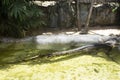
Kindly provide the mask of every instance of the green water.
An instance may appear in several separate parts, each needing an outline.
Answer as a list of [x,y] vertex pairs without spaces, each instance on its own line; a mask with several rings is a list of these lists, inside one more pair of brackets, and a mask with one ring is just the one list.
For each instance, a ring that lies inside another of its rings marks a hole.
[[68,50],[69,49],[77,47],[81,45],[82,45],[84,44],[69,43],[64,44],[60,43],[52,44],[39,44],[33,41],[29,41],[27,42],[12,42],[4,43],[0,43],[0,63],[15,62],[15,61],[24,60],[26,58],[28,58],[36,55],[50,53],[58,51]]
[[97,56],[92,54],[85,54],[67,55],[54,57],[46,59],[47,58],[40,59],[40,58],[34,61],[25,62],[16,64],[12,64],[4,65],[4,63],[14,62],[40,54],[52,53],[53,52],[67,50],[80,46],[84,45],[86,44],[78,43],[74,43],[74,42],[63,44],[59,43],[55,44],[39,44],[33,41],[30,41],[26,42],[20,42],[4,43],[0,43],[0,80],[120,80],[120,64],[117,63],[120,63],[120,53],[117,48],[115,48],[109,53],[111,54],[110,56],[115,60],[113,61],[103,53],[98,51]]
[[[23,60],[37,55],[43,54],[47,54],[50,53],[48,54],[59,51],[63,51],[78,47],[84,45],[89,44],[87,43],[77,43],[73,42],[67,43],[55,43],[43,44],[39,44],[34,41],[22,41],[20,42],[12,42],[0,43],[0,61],[1,65],[3,63],[15,62]],[[119,62],[120,62],[120,53],[119,55],[120,51],[119,52],[117,48],[116,48],[112,50],[110,54],[112,55],[110,56]],[[99,51],[98,52],[99,54]]]

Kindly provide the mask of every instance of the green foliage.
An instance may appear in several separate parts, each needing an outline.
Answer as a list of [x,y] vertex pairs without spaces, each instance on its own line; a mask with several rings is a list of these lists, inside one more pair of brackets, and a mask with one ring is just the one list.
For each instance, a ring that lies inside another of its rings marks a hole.
[[117,10],[120,6],[120,4],[118,3],[112,3],[108,4],[110,5],[112,9],[112,12],[118,11]]
[[31,28],[34,28],[40,25],[44,24],[44,22],[42,20],[43,13],[36,4],[34,4],[32,0],[1,0],[0,3],[0,22],[1,20],[0,25],[0,35],[5,36],[21,37],[23,37],[25,35],[25,31],[26,31]]

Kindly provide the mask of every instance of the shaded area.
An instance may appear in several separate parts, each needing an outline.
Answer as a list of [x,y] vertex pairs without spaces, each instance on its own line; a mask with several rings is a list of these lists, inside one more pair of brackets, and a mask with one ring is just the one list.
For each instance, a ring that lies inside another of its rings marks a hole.
[[[41,63],[51,62],[51,59],[56,57],[58,56],[54,56],[54,53],[56,55],[58,54],[54,52],[59,52],[63,51],[63,52],[68,50],[68,51],[75,48],[88,44],[89,43],[84,44],[76,43],[70,44],[72,43],[62,44],[43,44],[27,43],[22,43],[18,42],[20,43],[10,43],[5,44],[1,43],[0,50],[0,59],[1,57],[0,62],[2,64],[6,64],[6,63],[10,64],[14,63],[18,63],[22,61],[23,62],[28,59],[28,62],[31,57],[30,63],[31,62],[37,61]],[[87,49],[86,49],[82,51],[82,50],[79,52],[74,52],[73,54],[69,54],[69,53],[66,55],[60,55],[65,57],[52,61],[53,62],[60,61],[68,59],[74,57],[78,56],[87,54],[95,56],[96,55],[97,57],[97,53],[101,53],[101,52],[103,53],[102,56],[103,57],[106,55],[108,58],[118,63],[120,62],[119,55],[120,55],[119,52],[120,52],[118,48],[118,47],[112,49],[112,50],[109,54],[108,56],[106,53],[105,54],[107,48],[106,47],[102,48],[102,45],[99,50],[99,44],[97,49],[97,47],[92,49],[92,47],[89,47],[93,50],[89,50],[86,52]],[[53,56],[49,57],[49,53],[50,55],[51,56],[51,54],[52,52],[53,54]],[[36,57],[37,55],[37,58],[33,59],[32,58]],[[58,58],[60,56],[59,54]],[[100,58],[99,54],[98,55]],[[42,57],[39,57],[40,56]]]
[[31,41],[29,42],[18,42],[14,43],[12,42],[4,43],[0,43],[0,63],[3,63],[16,62],[20,60],[26,59],[30,57],[32,57],[38,55],[43,55],[54,52],[64,50],[66,50],[77,47],[77,46],[81,46],[80,45],[76,45],[76,43],[71,43],[73,44],[69,43],[63,44],[62,43],[54,44],[39,44],[33,41],[33,42]]
[[[80,1],[76,2],[78,0],[74,0],[76,1],[74,3],[73,0],[63,0],[61,1],[56,1],[56,4],[55,5],[51,5],[46,7],[41,6],[41,9],[43,9],[47,19],[45,22],[47,23],[47,27],[63,29],[66,28],[71,28],[76,27],[76,29],[78,25],[81,27],[83,26],[81,25],[85,25],[88,13],[89,13],[90,4],[92,0],[81,0],[83,1],[79,0]],[[93,6],[92,17],[91,15],[90,22],[90,26],[94,26],[99,25],[103,26],[114,25],[119,25],[119,9],[120,11],[119,7],[119,3],[112,3],[112,0],[110,3],[105,0],[106,1],[104,4],[104,1],[98,1],[98,4],[97,2],[96,4],[97,0],[93,0],[95,4]],[[77,19],[78,21],[78,17],[80,19],[78,24]],[[117,11],[116,9],[115,11],[116,7],[118,7]],[[78,7],[79,9],[76,8]]]

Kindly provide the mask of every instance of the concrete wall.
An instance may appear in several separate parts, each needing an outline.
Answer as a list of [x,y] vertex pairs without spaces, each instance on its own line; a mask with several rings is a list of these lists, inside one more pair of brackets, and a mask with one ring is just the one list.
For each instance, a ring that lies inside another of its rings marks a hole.
[[[116,17],[117,12],[113,12],[112,10],[114,9],[109,5],[106,4],[102,5],[98,7],[94,7],[93,10],[92,17],[91,15],[90,25],[116,25],[117,24]],[[89,9],[90,8],[90,4],[80,4],[80,14],[81,24],[85,24]]]
[[[49,14],[47,14],[49,18],[48,19],[48,23],[49,21],[48,26],[50,27],[63,28],[67,27],[71,27],[75,26],[76,23],[75,22],[76,19],[75,18],[76,15],[75,14],[76,10],[75,12],[76,8],[75,10],[75,4],[71,4],[73,5],[71,6],[67,3],[63,3],[65,4],[56,4],[55,6],[51,6],[53,7],[46,9],[49,10]],[[93,9],[93,12],[91,17],[90,24],[91,26],[98,25],[114,25],[119,24],[119,20],[120,18],[117,17],[120,17],[119,14],[119,13],[120,12],[120,10],[115,11],[115,12],[112,11],[113,9],[114,8],[107,4],[102,5],[102,4],[98,5],[95,5]],[[85,24],[86,22],[86,20],[90,6],[90,4],[88,3],[80,3],[80,13],[81,25]],[[118,11],[119,11],[119,12],[117,12]]]

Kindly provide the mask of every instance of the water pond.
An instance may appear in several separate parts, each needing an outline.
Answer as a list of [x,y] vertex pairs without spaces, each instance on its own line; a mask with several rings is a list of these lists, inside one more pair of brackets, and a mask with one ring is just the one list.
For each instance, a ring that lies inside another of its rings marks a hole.
[[[0,43],[0,80],[47,80],[82,80],[107,80],[120,80],[120,64],[119,66],[120,60],[120,53],[117,48],[116,48],[111,51],[112,55],[111,55],[116,62],[112,61],[108,56],[104,55],[104,53],[100,52],[98,52],[98,55],[101,54],[99,55],[103,54],[102,57],[98,56],[95,56],[86,54],[82,55],[66,56],[60,56],[51,58],[46,62],[47,59],[43,59],[41,63],[41,59],[35,60],[37,61],[25,62],[16,64],[12,64],[4,65],[4,63],[9,63],[17,61],[34,56],[40,54],[52,53],[52,52],[68,50],[74,48],[88,44],[90,44],[91,43],[83,42],[85,43],[79,42],[77,42],[81,39],[77,36],[71,36],[66,38],[66,36],[54,36],[56,37],[50,36],[51,37],[45,36],[37,36],[39,37],[31,38],[25,38],[27,39],[17,40],[9,39],[9,41],[3,42]],[[88,40],[91,41],[95,40],[98,41],[102,39],[100,39],[95,37],[91,39]]]

